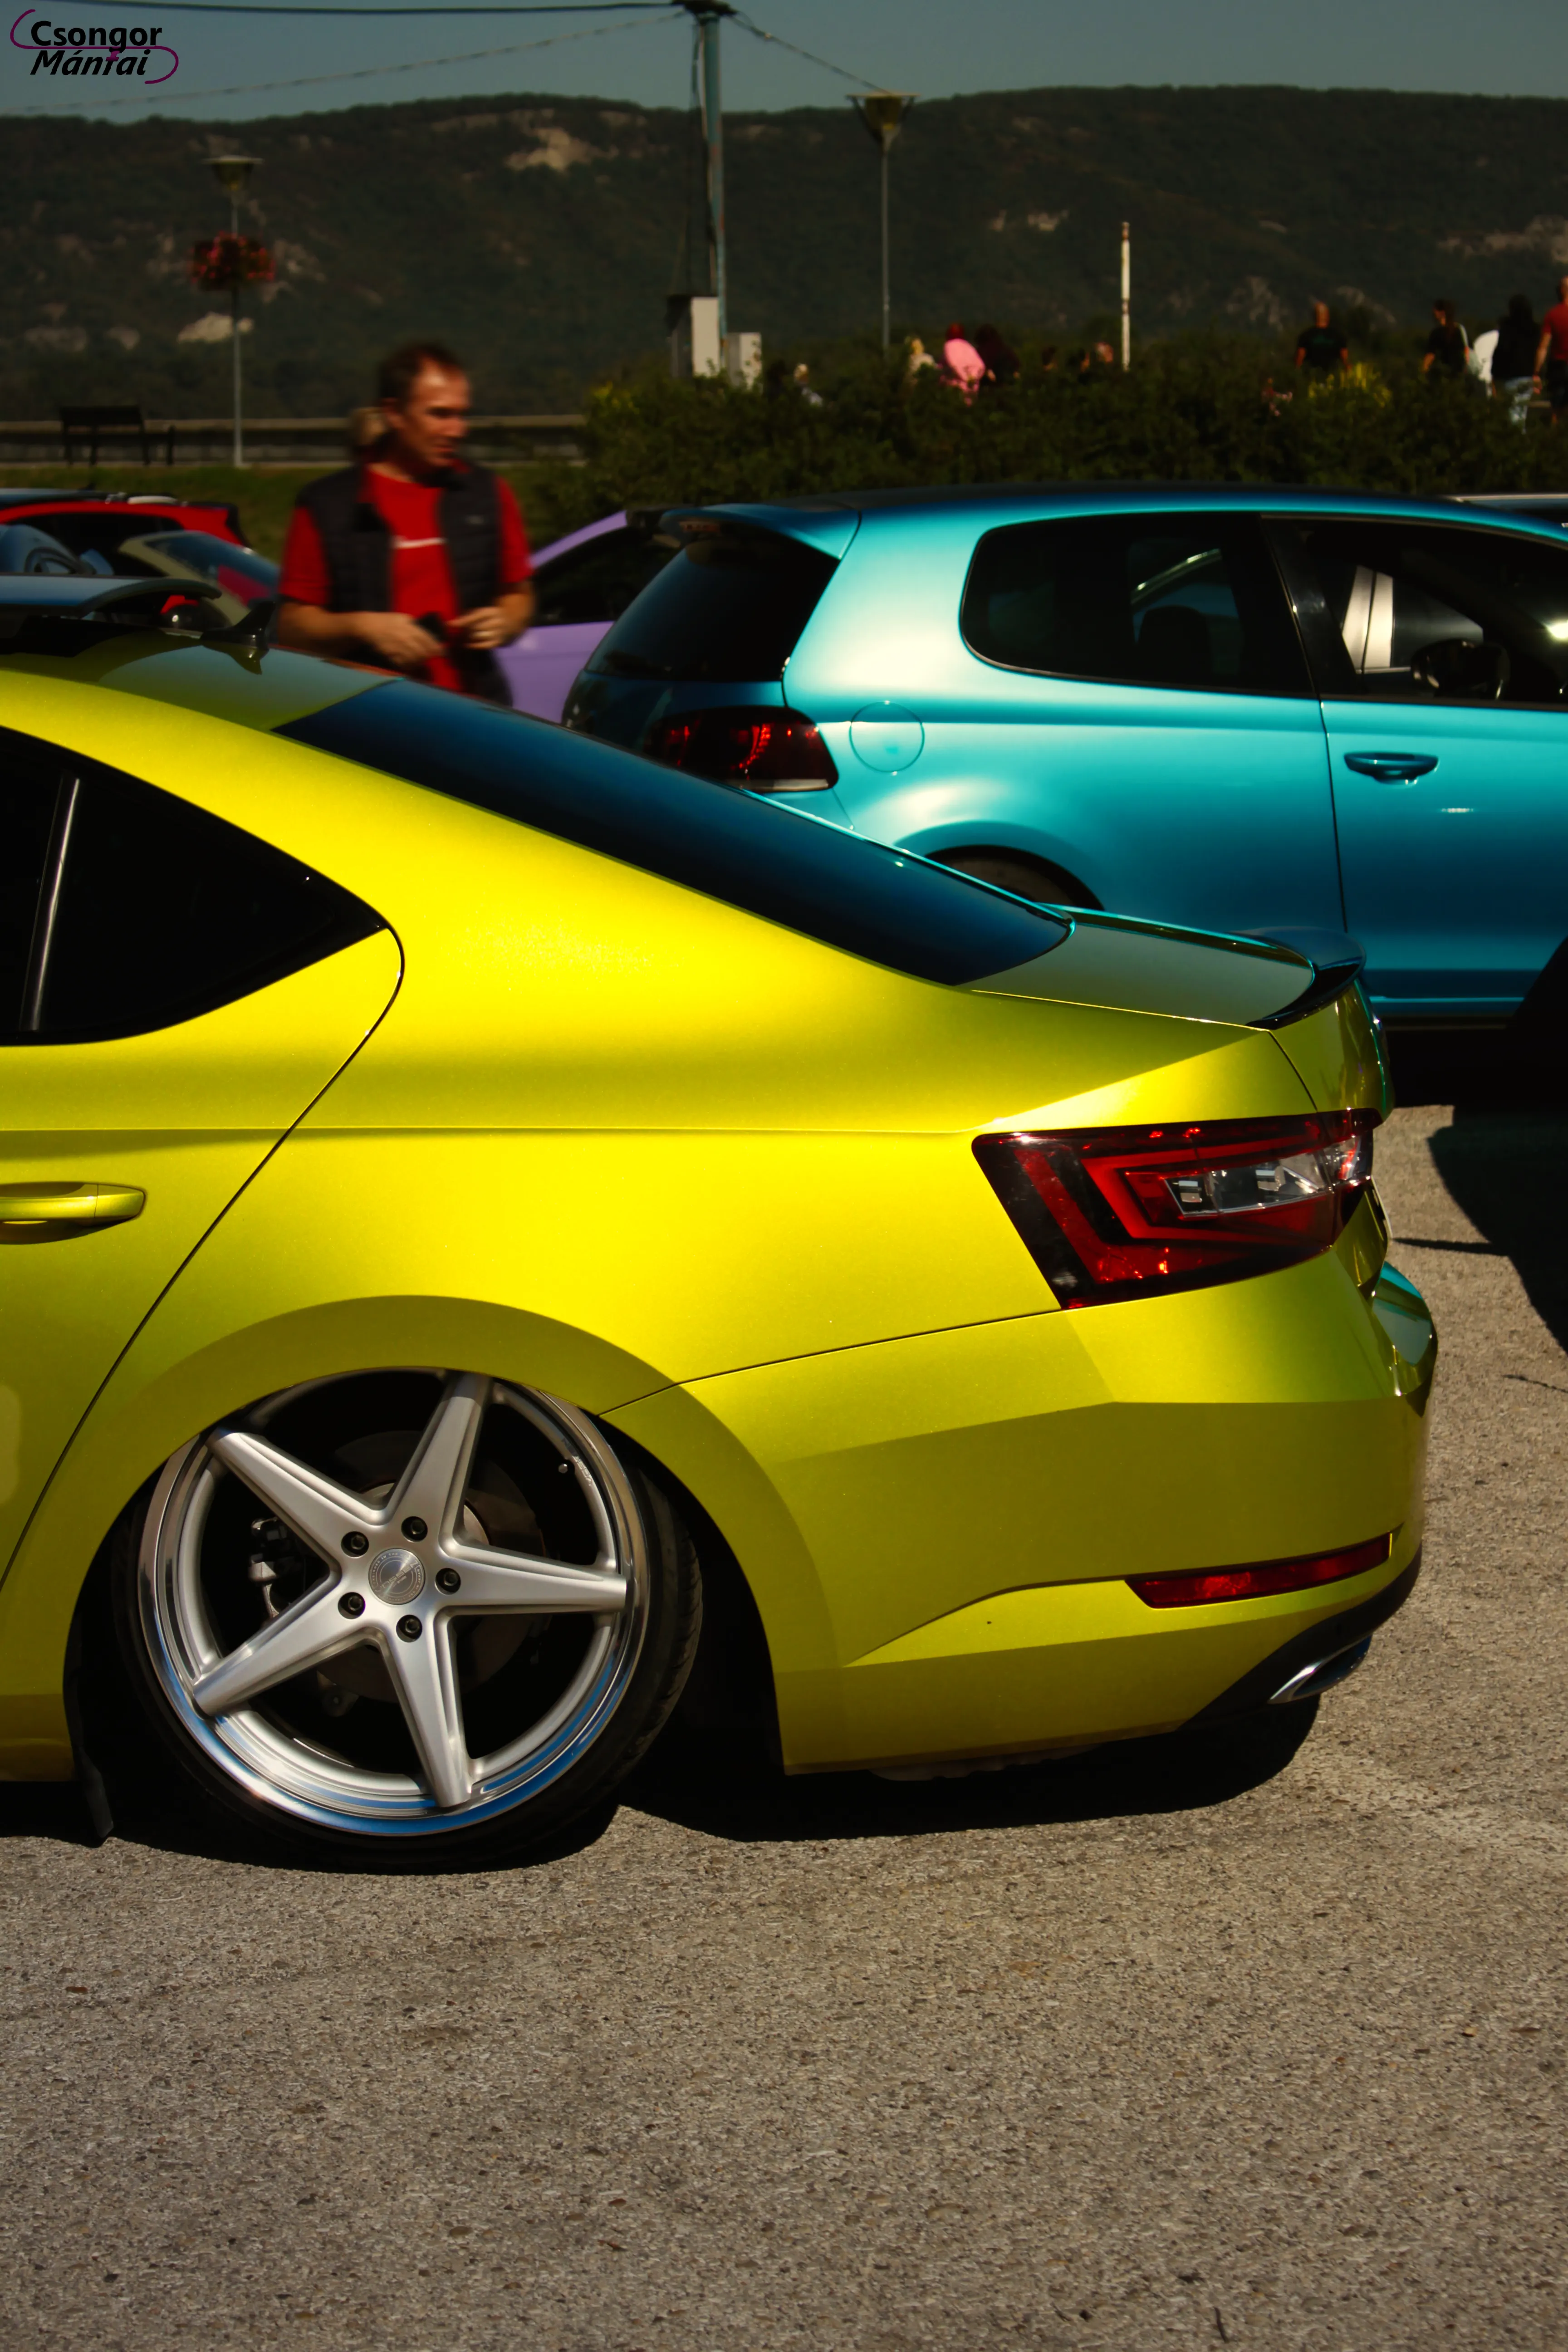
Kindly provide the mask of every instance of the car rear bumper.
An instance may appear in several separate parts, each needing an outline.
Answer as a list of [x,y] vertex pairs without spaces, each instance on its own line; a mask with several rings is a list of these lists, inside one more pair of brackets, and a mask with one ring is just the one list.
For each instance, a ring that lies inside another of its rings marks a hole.
[[[671,1390],[610,1416],[690,1486],[729,1540],[755,1596],[772,1653],[784,1760],[795,1770],[1024,1754],[1171,1729],[1253,1690],[1250,1678],[1304,1636],[1404,1589],[1420,1546],[1426,1421],[1436,1343],[1420,1297],[1396,1276],[1373,1275],[1352,1229],[1332,1253],[1289,1271],[1210,1291],[1000,1322],[756,1368]],[[1151,1609],[1125,1580],[1135,1575],[1291,1559],[1387,1535],[1390,1557],[1359,1577],[1251,1601]]]
[[1316,1669],[1331,1669],[1360,1649],[1408,1600],[1420,1573],[1421,1556],[1419,1545],[1407,1565],[1369,1599],[1339,1611],[1295,1635],[1269,1654],[1193,1719],[1198,1725],[1222,1722],[1252,1714],[1268,1706],[1315,1696],[1322,1683],[1311,1679]]

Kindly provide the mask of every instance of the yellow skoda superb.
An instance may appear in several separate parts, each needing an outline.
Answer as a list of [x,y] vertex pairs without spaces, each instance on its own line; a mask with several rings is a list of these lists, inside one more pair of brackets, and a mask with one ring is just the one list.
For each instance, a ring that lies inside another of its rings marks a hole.
[[121,1750],[165,1753],[208,1799],[317,1849],[447,1858],[520,1848],[608,1795],[681,1696],[710,1723],[763,1717],[791,1772],[1023,1757],[1156,1731],[1314,1693],[1352,1664],[1417,1575],[1424,1423],[1436,1345],[1420,1297],[1391,1271],[1370,1170],[1384,1081],[1353,969],[1278,946],[1047,910],[809,819],[787,796],[735,793],[528,720],[365,671],[310,662],[148,607],[146,584],[15,581],[0,614],[0,1772],[97,1782],[107,1689],[140,1728]]

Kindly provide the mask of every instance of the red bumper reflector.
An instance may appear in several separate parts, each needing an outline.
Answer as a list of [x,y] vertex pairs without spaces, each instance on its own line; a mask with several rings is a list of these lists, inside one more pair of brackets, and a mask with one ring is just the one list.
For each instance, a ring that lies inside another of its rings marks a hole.
[[1322,1585],[1363,1573],[1387,1560],[1392,1552],[1393,1536],[1385,1535],[1337,1552],[1208,1571],[1162,1573],[1125,1580],[1141,1599],[1152,1607],[1179,1607],[1252,1599]]

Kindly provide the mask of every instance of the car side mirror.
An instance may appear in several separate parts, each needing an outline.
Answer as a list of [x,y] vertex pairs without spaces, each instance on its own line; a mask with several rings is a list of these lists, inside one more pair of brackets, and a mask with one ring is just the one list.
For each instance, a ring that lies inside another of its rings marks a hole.
[[1416,685],[1443,698],[1496,702],[1501,698],[1511,674],[1510,659],[1506,648],[1497,643],[1456,637],[1435,642],[1415,652],[1411,660],[1411,674]]

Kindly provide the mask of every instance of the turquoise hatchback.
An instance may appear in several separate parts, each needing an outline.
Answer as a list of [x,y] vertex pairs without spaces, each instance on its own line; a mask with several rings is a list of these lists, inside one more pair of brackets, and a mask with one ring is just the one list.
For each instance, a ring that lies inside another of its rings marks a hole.
[[1384,1019],[1448,1024],[1504,1019],[1517,1012],[1568,935],[1568,546],[1560,531],[1471,509],[1272,488],[1004,488],[872,493],[672,512],[663,525],[680,551],[616,624],[575,683],[567,724],[746,789],[795,794],[811,813],[1038,898],[1230,932],[1351,932],[1366,949],[1366,991]]

